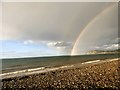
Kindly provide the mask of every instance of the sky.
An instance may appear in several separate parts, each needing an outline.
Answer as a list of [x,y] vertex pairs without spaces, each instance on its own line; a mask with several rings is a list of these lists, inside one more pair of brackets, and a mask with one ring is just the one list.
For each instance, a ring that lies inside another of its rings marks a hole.
[[0,23],[1,26],[2,24],[2,29],[0,29],[0,41],[0,47],[1,45],[0,53],[0,57],[4,58],[19,57],[27,57],[48,56],[70,55],[75,55],[82,54],[90,50],[94,50],[96,49],[103,50],[108,50],[117,49],[118,47],[118,43],[117,43],[119,39],[118,36],[118,16],[117,3],[103,2],[55,2],[22,2],[12,2],[10,3],[2,3],[2,23]]

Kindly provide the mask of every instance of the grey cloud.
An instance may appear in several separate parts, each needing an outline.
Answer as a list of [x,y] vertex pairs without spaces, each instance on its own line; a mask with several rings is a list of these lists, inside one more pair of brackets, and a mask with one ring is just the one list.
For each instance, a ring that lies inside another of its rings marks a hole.
[[[109,12],[105,12],[107,13],[100,17],[97,23],[95,23],[89,27],[83,35],[82,31],[84,30],[86,26],[90,24],[91,21],[95,19],[97,16],[101,15],[101,13],[115,3],[103,2],[96,2],[92,3],[88,2],[85,3],[81,2],[71,3],[67,2],[59,3],[48,3],[50,2],[44,3],[41,2],[37,3],[27,3],[23,2],[25,3],[3,3],[3,32],[4,38],[1,37],[1,35],[0,35],[0,39],[16,40],[20,40],[27,41],[23,43],[31,43],[38,44],[42,43],[50,47],[51,48],[65,52],[69,51],[70,52],[72,48],[75,45],[73,45],[81,34],[82,32],[81,40],[79,40],[79,44],[76,48],[75,50],[79,50],[77,53],[79,54],[82,50],[83,52],[87,50],[88,50],[90,46],[110,44],[111,39],[116,38],[118,33],[117,30],[117,25],[116,23],[118,19],[117,16],[116,9],[113,9]],[[32,40],[34,42],[32,42],[28,40]],[[70,41],[72,43],[67,43]]]
[[98,50],[115,50],[119,48],[120,48],[119,45],[120,44],[111,44],[107,45],[103,45],[102,47],[94,47]]
[[60,53],[58,54],[70,54],[73,46],[73,43],[71,42],[58,41],[56,42],[46,42],[47,46],[53,49],[54,49]]
[[116,39],[112,40],[112,43],[117,44],[119,44],[120,42],[120,38],[118,36]]
[[119,48],[119,45],[117,44],[114,44],[106,46],[106,48],[104,49],[109,50],[115,50]]
[[114,4],[104,10],[90,22],[86,28],[84,29],[82,34],[80,34],[79,38],[78,38],[76,43],[75,44],[73,49],[72,54],[73,55],[86,52],[91,49],[90,48],[90,47],[97,46],[108,45],[113,44],[112,41],[113,39],[118,38],[118,3]]
[[46,42],[47,45],[51,47],[60,48],[70,48],[74,45],[73,44],[72,42],[68,42],[60,41],[54,42],[48,41],[50,42]]
[[86,25],[99,13],[107,7],[113,3],[110,3],[88,3],[90,2],[84,3],[68,3],[70,2],[64,3],[66,2],[60,3],[41,3],[43,2],[37,3],[27,3],[23,2],[25,3],[3,3],[3,27],[4,39],[8,39],[27,40],[42,40],[61,41],[68,41],[70,40],[75,41],[79,34]]
[[73,42],[69,41],[68,42],[64,41],[48,41],[34,40],[25,40],[24,39],[23,44],[27,45],[32,44],[36,45],[35,44],[39,45],[40,44],[48,46],[50,48],[55,49],[62,50],[65,49],[63,50],[72,49],[73,45]]
[[118,40],[119,42],[120,38],[116,37],[118,38],[112,39],[114,40],[108,41],[110,42],[103,45],[100,45],[91,47],[91,49],[98,50],[115,50],[119,48],[120,48]]
[[58,42],[54,45],[57,47],[64,47],[62,46],[68,47],[72,46],[72,43],[70,42]]

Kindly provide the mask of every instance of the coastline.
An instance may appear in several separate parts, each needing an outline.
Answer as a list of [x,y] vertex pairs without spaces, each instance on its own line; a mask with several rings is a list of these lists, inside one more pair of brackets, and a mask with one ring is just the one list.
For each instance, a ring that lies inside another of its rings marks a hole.
[[120,63],[120,59],[118,58],[114,58],[116,59],[99,60],[91,61],[80,64],[79,63],[71,66],[61,66],[61,68],[47,70],[43,72],[40,73],[40,71],[32,71],[35,73],[28,73],[27,71],[27,74],[23,76],[20,76],[3,79],[2,80],[3,85],[2,86],[2,90],[10,89],[27,89],[48,90],[65,89],[69,89],[86,90],[95,90],[102,89],[119,90],[120,88],[120,80],[119,82],[120,77],[118,73],[120,70],[119,66],[120,67],[118,63]]
[[2,80],[3,85],[2,86],[2,90],[11,89],[25,89],[46,90],[66,89],[70,89],[85,90],[97,90],[95,89],[119,90],[120,86],[119,87],[120,81],[119,82],[120,77],[119,74],[120,68],[118,67],[120,67],[118,63],[120,63],[120,59],[118,58],[114,58],[116,59],[98,60],[86,62],[79,64],[80,63],[70,66],[61,66],[61,69],[60,67],[55,69],[50,69],[43,71],[45,72],[36,71],[32,71],[35,73],[27,73],[26,75],[14,77],[3,79]]
[[25,76],[35,74],[44,73],[57,70],[66,69],[74,68],[84,66],[85,65],[86,66],[87,65],[101,63],[114,61],[119,60],[119,58],[115,58],[113,59],[99,60],[94,60],[88,61],[81,63],[69,65],[62,66],[56,67],[47,68],[45,67],[41,67],[29,69],[20,70],[13,72],[4,73],[0,74],[0,79],[15,78],[13,77]]

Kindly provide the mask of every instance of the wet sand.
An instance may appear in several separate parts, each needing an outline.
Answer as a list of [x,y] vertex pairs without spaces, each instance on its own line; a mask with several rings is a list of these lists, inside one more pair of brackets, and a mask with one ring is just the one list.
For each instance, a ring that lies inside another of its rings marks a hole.
[[118,60],[114,60],[114,59],[112,60],[104,60],[99,62],[89,63],[78,64],[74,65],[74,67],[67,68],[67,67],[43,73],[37,73],[32,75],[22,76],[12,78],[4,79],[2,80],[3,84],[2,86],[2,90],[9,90],[10,88],[15,90],[19,89],[32,90],[52,90],[61,89],[72,90],[91,90],[102,89],[100,88],[107,90],[105,89],[112,90],[119,90],[120,88],[120,68],[120,59]]

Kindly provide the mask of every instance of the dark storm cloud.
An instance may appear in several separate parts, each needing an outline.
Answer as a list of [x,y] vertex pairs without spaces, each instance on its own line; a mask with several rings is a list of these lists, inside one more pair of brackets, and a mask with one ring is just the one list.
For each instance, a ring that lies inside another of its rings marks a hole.
[[76,40],[76,39],[81,31],[87,24],[91,20],[99,13],[107,7],[113,3],[110,3],[88,3],[90,2],[84,3],[80,2],[72,3],[66,2],[68,3],[62,2],[64,3],[41,3],[43,2],[35,3],[28,3],[22,2],[24,3],[3,3],[3,28],[4,38],[1,39],[11,39],[33,40],[41,40],[60,41],[67,41],[72,40],[72,41]]

